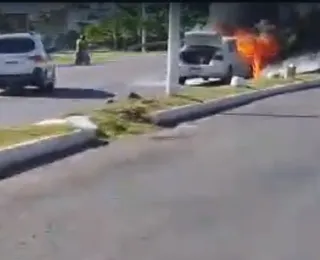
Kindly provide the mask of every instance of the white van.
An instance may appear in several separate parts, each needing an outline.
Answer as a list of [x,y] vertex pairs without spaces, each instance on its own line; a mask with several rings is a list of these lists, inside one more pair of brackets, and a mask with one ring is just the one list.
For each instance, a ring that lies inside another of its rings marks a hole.
[[179,84],[183,85],[187,79],[198,78],[202,78],[207,81],[210,78],[217,78],[222,80],[225,84],[229,84],[232,77],[235,75],[247,78],[251,76],[251,69],[249,65],[244,62],[237,52],[235,39],[231,37],[223,37],[219,34],[213,31],[190,31],[192,32],[185,32],[184,45],[180,51],[180,62],[179,67],[180,71],[179,80]]

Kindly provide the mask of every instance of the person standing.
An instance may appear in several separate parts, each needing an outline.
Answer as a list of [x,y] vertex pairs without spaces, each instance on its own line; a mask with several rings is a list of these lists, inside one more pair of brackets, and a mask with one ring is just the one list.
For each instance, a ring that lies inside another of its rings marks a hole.
[[80,35],[76,42],[75,65],[79,65],[83,63],[83,62],[87,65],[91,64],[90,63],[90,57],[88,51],[89,44],[88,43],[86,39],[85,35]]

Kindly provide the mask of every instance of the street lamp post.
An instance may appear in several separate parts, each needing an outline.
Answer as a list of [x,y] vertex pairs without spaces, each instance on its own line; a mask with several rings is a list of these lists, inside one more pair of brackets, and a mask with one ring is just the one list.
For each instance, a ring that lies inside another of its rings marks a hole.
[[180,3],[175,2],[171,2],[169,8],[169,23],[168,36],[167,59],[167,67],[166,90],[166,95],[172,95],[174,91],[177,91],[179,78],[179,61],[180,39]]

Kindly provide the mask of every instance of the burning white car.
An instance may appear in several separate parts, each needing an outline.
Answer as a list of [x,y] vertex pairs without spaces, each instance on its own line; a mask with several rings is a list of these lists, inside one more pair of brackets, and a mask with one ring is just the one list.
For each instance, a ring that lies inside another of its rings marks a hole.
[[180,51],[180,62],[179,67],[180,71],[179,80],[179,84],[183,85],[187,79],[198,78],[202,78],[207,81],[210,78],[216,78],[221,79],[224,83],[229,84],[232,77],[235,75],[243,77],[249,77],[251,74],[251,69],[249,65],[245,63],[239,55],[237,51],[235,39],[231,37],[223,37],[219,34],[213,31],[191,31],[185,33],[184,45]]

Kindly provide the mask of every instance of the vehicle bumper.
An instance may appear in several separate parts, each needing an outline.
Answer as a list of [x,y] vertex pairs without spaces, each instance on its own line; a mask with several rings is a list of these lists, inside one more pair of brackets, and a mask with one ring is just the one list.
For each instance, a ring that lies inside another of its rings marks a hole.
[[9,86],[19,86],[38,85],[43,81],[43,70],[40,68],[35,68],[33,72],[29,74],[19,74],[5,75],[1,75],[0,73],[0,88],[3,88]]
[[180,77],[184,77],[189,79],[194,78],[208,77],[213,78],[222,78],[223,76],[221,72],[216,72],[214,66],[202,65],[193,65],[195,66],[189,65],[179,65],[179,67]]

